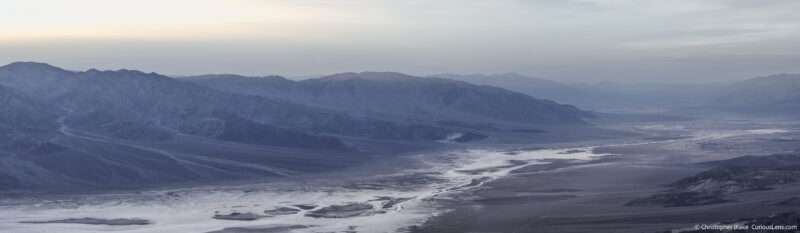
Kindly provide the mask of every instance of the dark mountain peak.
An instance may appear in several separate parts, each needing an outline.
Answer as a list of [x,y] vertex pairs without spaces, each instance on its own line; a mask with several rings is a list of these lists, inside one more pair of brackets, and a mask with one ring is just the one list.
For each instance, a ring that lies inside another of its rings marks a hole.
[[[184,82],[153,72],[148,73],[137,70],[129,70],[125,69],[115,70],[106,70],[102,71],[95,69],[91,69],[84,72],[77,73],[77,77],[86,81],[90,81],[116,85],[129,85],[133,84],[140,85],[149,85],[146,87],[156,88],[156,86],[162,88],[171,87],[175,87],[182,84]],[[147,86],[139,86],[143,88]]]
[[107,76],[105,75],[126,76],[141,76],[160,77],[167,78],[169,77],[153,72],[147,73],[142,71],[136,70],[120,69],[115,71],[113,70],[105,70],[101,71],[93,68],[81,73],[92,75],[100,75]]
[[327,81],[333,81],[354,80],[361,79],[365,80],[386,81],[399,81],[418,80],[422,78],[396,72],[361,72],[359,73],[349,72],[347,73],[341,73],[310,80]]
[[59,68],[45,63],[27,62],[16,62],[0,67],[0,83],[6,86],[25,93],[31,96],[37,96],[59,91],[59,87],[71,81],[72,77],[74,77],[76,73]]
[[331,81],[344,80],[361,79],[361,78],[357,73],[351,72],[348,72],[344,73],[339,73],[332,75],[322,77],[314,79],[309,79],[304,81]]
[[64,72],[69,72],[65,70],[51,65],[46,63],[32,62],[14,62],[7,65],[0,67],[0,70],[14,71],[18,72],[41,71]]
[[147,73],[142,71],[136,70],[121,69],[114,71],[116,72],[124,74],[142,76],[160,76],[167,77],[154,72]]
[[357,75],[367,79],[390,80],[418,80],[422,79],[422,78],[405,74],[396,72],[362,72]]
[[[206,87],[211,87],[220,90],[241,94],[258,96],[264,93],[278,93],[293,90],[298,84],[296,81],[290,80],[283,77],[275,75],[271,76],[255,77],[250,77],[232,74],[208,74],[204,75],[181,77],[179,79],[191,83],[200,84]],[[279,98],[284,96],[271,96]]]
[[285,82],[295,82],[295,81],[288,79],[282,76],[276,75],[268,75],[270,76],[252,77],[248,77],[251,78],[262,80],[267,80]]
[[251,78],[253,77],[242,76],[244,75],[230,74],[204,74],[200,75],[198,75],[182,77],[179,78],[188,79],[242,79]]
[[181,79],[192,80],[265,80],[280,81],[284,81],[295,82],[282,76],[277,75],[259,76],[246,76],[234,74],[203,74],[205,75],[188,76],[184,77],[180,77]]
[[554,81],[545,79],[528,76],[512,72],[508,73],[496,74],[485,74],[481,73],[465,75],[448,73],[449,74],[443,74],[433,75],[430,77],[436,77],[464,81],[477,84],[490,85],[506,88],[510,88],[507,86],[523,86],[530,87],[553,86],[564,86],[564,85]]
[[58,76],[67,75],[73,73],[55,66],[50,65],[46,63],[30,62],[15,62],[10,64],[0,67],[0,76],[6,76],[2,73],[10,74],[14,74],[18,76],[18,78],[38,78]]

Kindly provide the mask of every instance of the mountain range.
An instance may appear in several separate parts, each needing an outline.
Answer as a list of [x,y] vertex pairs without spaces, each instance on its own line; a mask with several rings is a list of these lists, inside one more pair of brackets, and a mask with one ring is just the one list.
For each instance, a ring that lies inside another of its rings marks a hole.
[[770,105],[795,105],[800,104],[800,74],[779,74],[768,76],[755,78],[739,82],[729,88],[723,95],[716,99],[716,103],[728,106],[747,106]]
[[[425,78],[390,72],[343,73],[297,81],[278,76],[250,77],[235,75],[203,75],[178,78],[132,70],[103,71],[92,69],[85,71],[70,71],[43,63],[17,62],[0,67],[0,190],[100,188],[279,177],[336,170],[374,159],[376,154],[388,154],[451,143],[469,143],[495,137],[533,137],[524,135],[547,134],[564,126],[591,127],[586,120],[596,118],[595,113],[547,99],[571,99],[591,108],[629,106],[626,101],[644,104],[679,106],[685,104],[728,107],[769,106],[796,111],[800,75],[779,75],[753,79],[729,85],[700,85],[646,86],[635,91],[636,86],[617,84],[565,84],[513,74],[496,76],[476,75],[469,76],[449,75]],[[668,98],[670,91],[676,98]]]
[[393,72],[363,72],[361,73],[342,73],[320,78],[295,81],[276,76],[256,78],[228,75],[209,75],[188,77],[184,80],[230,92],[243,93],[267,97],[293,100],[308,105],[323,108],[341,109],[356,115],[427,122],[438,121],[463,120],[482,122],[514,122],[528,124],[581,124],[584,118],[592,118],[592,114],[570,105],[566,105],[491,86],[481,86],[461,81],[438,78],[421,78]]
[[19,62],[0,67],[0,162],[0,189],[48,189],[99,188],[276,177],[333,170],[367,161],[375,153],[391,153],[395,148],[412,149],[417,145],[464,142],[485,139],[481,131],[505,125],[512,127],[533,126],[586,125],[584,118],[592,118],[593,114],[574,107],[495,87],[483,86],[445,79],[415,77],[397,73],[346,73],[297,82],[278,77],[250,78],[232,75],[209,75],[177,79],[158,74],[129,70],[103,71],[92,69],[85,71],[70,71],[42,63]]
[[722,108],[726,110],[743,110],[750,111],[755,107],[772,112],[776,110],[790,110],[800,105],[800,74],[782,74],[756,78],[735,82],[679,83],[622,83],[608,82],[586,83],[563,83],[511,73],[490,75],[478,74],[469,75],[449,74],[432,75],[438,77],[465,81],[481,85],[490,85],[560,102],[573,104],[581,108],[600,111],[613,109],[634,108],[666,108],[685,107]]

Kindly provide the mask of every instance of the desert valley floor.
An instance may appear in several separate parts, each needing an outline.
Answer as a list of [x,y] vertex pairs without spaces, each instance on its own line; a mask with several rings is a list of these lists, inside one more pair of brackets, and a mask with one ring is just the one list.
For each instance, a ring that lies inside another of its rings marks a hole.
[[796,210],[798,206],[773,204],[800,193],[800,185],[785,185],[770,190],[736,193],[726,197],[734,201],[716,204],[672,207],[628,205],[633,200],[646,197],[668,190],[667,184],[710,168],[700,162],[728,159],[746,155],[765,155],[793,152],[800,144],[798,125],[788,122],[706,119],[674,122],[610,124],[603,127],[632,133],[627,136],[610,137],[599,140],[580,140],[567,142],[444,146],[439,149],[382,157],[350,169],[316,175],[233,184],[132,190],[128,189],[88,193],[5,193],[0,207],[0,228],[8,232],[257,232],[586,232],[657,232],[746,217],[755,217]]

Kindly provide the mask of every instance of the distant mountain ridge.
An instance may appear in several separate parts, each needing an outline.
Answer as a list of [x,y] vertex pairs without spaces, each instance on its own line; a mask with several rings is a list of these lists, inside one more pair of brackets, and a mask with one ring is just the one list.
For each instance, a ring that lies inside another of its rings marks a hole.
[[432,76],[464,81],[482,85],[489,85],[505,88],[527,94],[555,100],[561,102],[570,103],[585,109],[648,108],[679,107],[708,107],[745,112],[759,112],[763,111],[774,113],[800,112],[792,109],[800,106],[800,74],[782,74],[772,75],[734,82],[700,83],[637,83],[627,84],[610,82],[588,83],[561,83],[545,79],[530,77],[513,73],[491,75],[479,74],[466,75],[452,74],[441,74]]
[[323,107],[342,109],[361,115],[370,116],[390,116],[427,121],[452,120],[451,118],[472,121],[501,121],[531,124],[583,124],[582,118],[592,118],[592,114],[568,105],[559,104],[549,100],[538,99],[522,94],[495,87],[473,85],[466,82],[437,78],[421,78],[393,72],[363,72],[361,73],[344,73],[327,76],[321,78],[293,81],[278,77],[253,78],[240,76],[212,75],[189,77],[185,80],[226,91],[286,99],[301,100],[305,104]]
[[435,77],[463,81],[480,85],[485,85],[499,87],[541,98],[550,99],[566,103],[572,103],[579,102],[581,96],[586,94],[581,90],[561,83],[546,79],[526,76],[514,73],[495,74],[491,75],[485,74],[473,74],[465,75],[448,73],[444,74],[431,75],[430,77]]
[[462,75],[456,74],[443,74],[431,76],[460,80],[482,85],[488,85],[500,87],[538,97],[554,100],[560,102],[573,104],[581,108],[590,110],[630,108],[657,108],[683,106],[694,106],[707,104],[723,90],[727,83],[695,83],[679,84],[657,83],[637,83],[627,84],[611,82],[589,83],[564,83],[512,73],[487,75],[483,74]]
[[717,103],[725,105],[738,106],[777,105],[796,105],[800,106],[800,74],[778,74],[746,80],[735,84],[725,93],[717,99]]

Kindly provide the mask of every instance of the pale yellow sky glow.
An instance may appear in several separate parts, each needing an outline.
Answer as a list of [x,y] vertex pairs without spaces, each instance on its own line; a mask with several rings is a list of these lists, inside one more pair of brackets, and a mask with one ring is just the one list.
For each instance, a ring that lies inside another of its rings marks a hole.
[[[96,0],[31,0],[17,1],[0,0],[0,26],[3,42],[19,42],[34,39],[84,38],[165,39],[182,39],[255,38],[277,38],[296,39],[333,28],[339,28],[354,24],[383,23],[380,19],[360,12],[356,13],[342,8],[335,8],[305,4],[293,4],[289,1],[221,0]],[[371,20],[363,20],[367,16]]]

